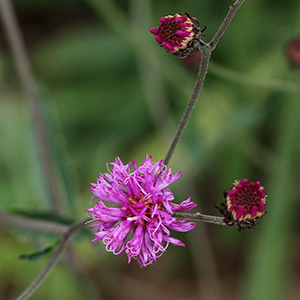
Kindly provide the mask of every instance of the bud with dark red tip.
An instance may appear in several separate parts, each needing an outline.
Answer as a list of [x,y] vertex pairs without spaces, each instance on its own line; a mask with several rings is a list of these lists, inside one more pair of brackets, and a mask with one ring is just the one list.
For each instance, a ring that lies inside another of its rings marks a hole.
[[225,198],[225,202],[221,203],[221,206],[217,208],[221,213],[224,217],[224,221],[228,226],[235,225],[239,231],[242,229],[248,228],[252,229],[256,224],[257,226],[256,220],[262,217],[266,213],[265,208],[266,201],[266,197],[264,189],[259,181],[253,182],[248,183],[248,179],[243,179],[243,180],[235,182],[233,186],[228,193],[226,191],[224,194]]
[[199,50],[199,46],[202,36],[205,36],[199,28],[199,23],[198,19],[190,17],[187,13],[183,14],[169,15],[159,19],[160,24],[158,28],[151,28],[150,32],[156,36],[156,41],[163,47],[168,51],[173,53],[177,58],[183,58]]

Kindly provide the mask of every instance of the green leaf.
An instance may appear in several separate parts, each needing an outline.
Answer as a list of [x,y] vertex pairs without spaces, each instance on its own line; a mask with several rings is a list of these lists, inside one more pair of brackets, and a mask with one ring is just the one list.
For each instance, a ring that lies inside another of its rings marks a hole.
[[25,259],[29,260],[33,262],[37,262],[45,256],[49,254],[55,250],[59,243],[59,241],[58,239],[52,246],[48,246],[30,254],[23,254],[18,257],[21,259]]

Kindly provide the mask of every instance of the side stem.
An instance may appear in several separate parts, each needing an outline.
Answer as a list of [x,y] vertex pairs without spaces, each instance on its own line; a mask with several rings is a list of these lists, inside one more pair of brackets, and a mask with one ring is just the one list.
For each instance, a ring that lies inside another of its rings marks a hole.
[[223,220],[225,219],[222,217],[207,215],[205,215],[198,212],[196,213],[175,212],[177,213],[174,213],[174,216],[179,218],[181,219],[188,218],[192,221],[200,221],[208,223],[210,223],[218,225],[226,225],[226,224]]

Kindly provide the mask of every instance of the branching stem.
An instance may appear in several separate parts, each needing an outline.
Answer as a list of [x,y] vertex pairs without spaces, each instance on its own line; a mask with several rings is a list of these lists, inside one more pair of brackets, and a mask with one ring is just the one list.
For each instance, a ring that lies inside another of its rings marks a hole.
[[225,31],[236,13],[245,0],[237,0],[231,7],[230,5],[229,11],[225,18],[211,42],[207,44],[202,42],[200,46],[200,50],[202,54],[200,64],[199,70],[195,86],[185,111],[168,150],[164,160],[164,164],[168,164],[180,139],[189,119],[194,108],[203,85],[207,71],[211,54],[211,53],[216,47],[218,43],[221,39]]
[[37,277],[26,289],[20,296],[15,299],[18,300],[25,300],[29,298],[32,294],[40,285],[44,280],[56,264],[64,250],[67,246],[69,241],[72,236],[78,229],[82,228],[87,221],[88,220],[84,220],[69,226],[62,236],[62,239],[58,247],[51,257],[48,263],[41,273],[37,276]]

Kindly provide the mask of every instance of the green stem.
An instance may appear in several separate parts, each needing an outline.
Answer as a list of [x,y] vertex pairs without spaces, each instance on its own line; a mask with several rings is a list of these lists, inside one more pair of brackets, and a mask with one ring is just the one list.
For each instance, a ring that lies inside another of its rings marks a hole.
[[294,217],[298,217],[298,213],[299,193],[298,189],[299,183],[299,146],[300,110],[299,93],[295,93],[282,98],[282,115],[277,121],[280,125],[280,129],[277,135],[278,137],[276,152],[270,173],[269,186],[270,191],[268,209],[270,213],[264,221],[264,226],[255,238],[255,241],[248,250],[248,263],[246,271],[245,282],[246,287],[243,287],[244,299],[248,300],[252,299],[261,300],[270,299],[275,300],[284,299],[289,285],[292,278],[293,263],[292,259],[297,247],[296,239],[297,239],[296,223]]
[[31,114],[32,129],[37,140],[38,154],[39,152],[42,167],[43,175],[47,184],[47,187],[52,207],[55,212],[59,212],[61,210],[62,198],[60,192],[60,187],[57,180],[54,159],[43,114],[41,105],[34,80],[29,60],[14,10],[11,1],[7,0],[0,0],[0,12],[4,27],[12,54],[23,90],[24,95],[28,102],[28,106]]

